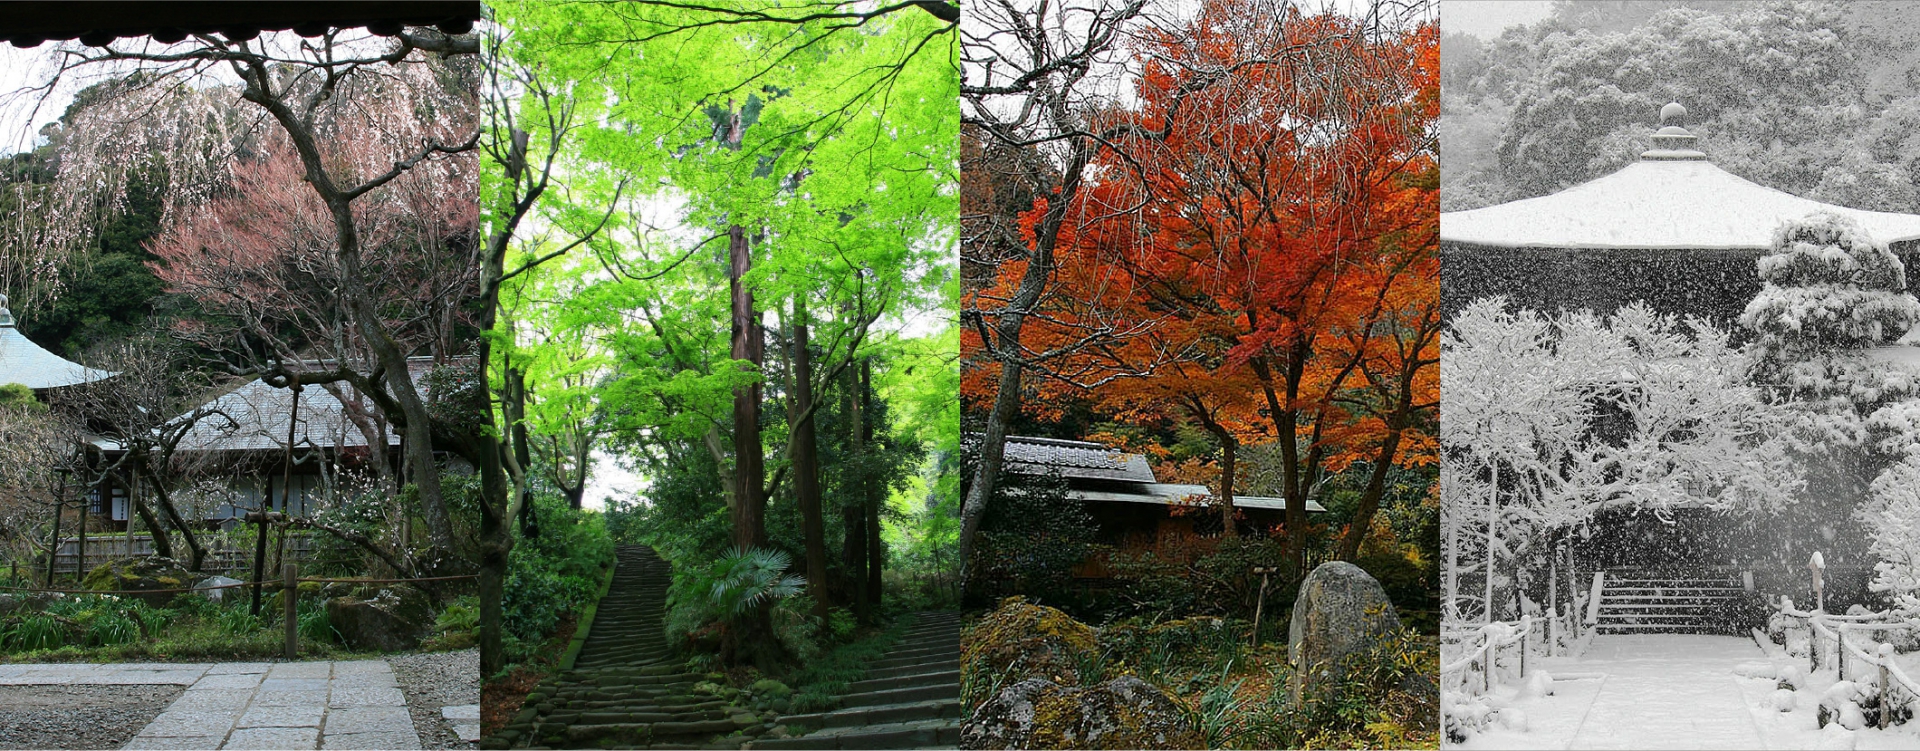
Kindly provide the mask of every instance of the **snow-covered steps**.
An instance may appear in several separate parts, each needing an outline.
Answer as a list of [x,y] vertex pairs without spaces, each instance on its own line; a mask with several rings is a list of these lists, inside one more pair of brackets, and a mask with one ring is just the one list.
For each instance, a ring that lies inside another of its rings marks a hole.
[[1600,595],[1597,630],[1603,634],[1656,633],[1742,633],[1748,624],[1732,623],[1730,617],[1746,593],[1742,582],[1737,576],[1717,571],[1691,573],[1609,572]]
[[957,747],[961,722],[959,670],[959,614],[951,612],[927,612],[916,614],[914,622],[884,657],[874,663],[864,679],[850,685],[838,704],[842,708],[827,712],[784,716],[778,722],[799,735],[785,738],[759,738],[747,747],[754,749],[896,749]]

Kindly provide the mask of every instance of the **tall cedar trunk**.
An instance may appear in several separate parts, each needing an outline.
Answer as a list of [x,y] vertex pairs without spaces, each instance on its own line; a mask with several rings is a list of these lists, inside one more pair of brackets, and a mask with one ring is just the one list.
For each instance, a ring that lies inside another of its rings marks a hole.
[[[763,387],[759,380],[735,390],[733,411],[736,498],[732,516],[734,544],[741,550],[767,546],[764,454],[759,423]],[[744,278],[752,269],[751,247],[744,227],[737,224],[729,226],[729,271],[731,314],[731,356],[761,371],[764,364],[764,335],[754,296]],[[723,642],[723,656],[736,664],[750,663],[764,672],[775,669],[782,651],[773,636],[769,604],[764,602],[733,620],[725,636],[732,643]],[[730,111],[726,142],[731,149],[739,150],[745,127],[739,110]]]
[[[764,518],[764,458],[759,421],[762,393],[762,385],[757,381],[735,389],[732,409],[735,488],[735,503],[731,516],[734,546],[741,549],[765,546],[767,539]],[[748,363],[756,369],[765,363],[759,312],[754,307],[754,295],[743,280],[751,270],[751,252],[744,228],[736,225],[729,229],[729,274],[731,298],[731,357]]]
[[792,464],[796,494],[802,519],[808,586],[814,601],[813,613],[824,622],[829,616],[830,603],[827,582],[827,556],[825,544],[816,432],[813,417],[813,371],[809,340],[809,327],[804,295],[796,295],[794,301],[794,319],[792,341],[792,398],[789,402],[789,413],[792,424]]
[[[886,552],[881,534],[882,514],[885,497],[884,484],[878,481],[878,477],[864,476],[865,494],[869,501],[865,509],[868,559],[866,587],[867,600],[877,607],[883,601],[883,570]],[[872,392],[871,375],[871,361],[863,358],[860,370],[861,399],[866,403],[862,411],[861,429],[866,445],[872,445],[873,437],[871,399]]]
[[[1064,172],[1059,193],[1048,197],[1048,209],[1034,229],[1034,248],[1016,291],[993,326],[994,341],[982,342],[1002,365],[995,398],[985,426],[974,471],[961,508],[960,553],[963,588],[970,575],[978,530],[1004,464],[1004,451],[1008,425],[1018,414],[1021,398],[1021,383],[1025,365],[1019,353],[1027,311],[1033,310],[1044,294],[1053,269],[1053,255],[1068,207],[1072,204],[1083,179],[1083,173],[1095,150],[1086,138],[1076,138]],[[1053,108],[1056,121],[1063,122],[1070,120],[1063,101]]]
[[[853,602],[855,615],[863,622],[870,622],[874,603],[868,599],[865,586],[868,557],[867,551],[865,478],[866,468],[863,464],[858,467],[853,479],[852,502],[843,506],[844,533],[843,557],[846,574],[846,588]],[[857,370],[848,369],[841,390],[843,412],[847,415],[849,450],[848,455],[857,461],[865,456],[864,412]]]

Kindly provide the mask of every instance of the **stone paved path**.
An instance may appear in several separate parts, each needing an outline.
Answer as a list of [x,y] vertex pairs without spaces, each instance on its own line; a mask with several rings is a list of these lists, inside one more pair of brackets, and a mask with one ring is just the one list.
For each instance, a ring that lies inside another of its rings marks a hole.
[[421,745],[394,674],[385,660],[267,663],[201,663],[37,664],[0,665],[0,685],[80,685],[167,684],[188,686],[187,690],[135,736],[126,749],[419,749]]

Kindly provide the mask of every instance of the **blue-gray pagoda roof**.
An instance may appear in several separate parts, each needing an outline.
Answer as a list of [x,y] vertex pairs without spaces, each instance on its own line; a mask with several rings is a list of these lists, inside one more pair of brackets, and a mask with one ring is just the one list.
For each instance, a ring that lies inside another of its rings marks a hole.
[[69,361],[41,347],[20,333],[10,312],[6,307],[6,295],[0,294],[0,385],[19,384],[35,390],[52,389],[88,383],[112,377],[115,373],[91,368]]

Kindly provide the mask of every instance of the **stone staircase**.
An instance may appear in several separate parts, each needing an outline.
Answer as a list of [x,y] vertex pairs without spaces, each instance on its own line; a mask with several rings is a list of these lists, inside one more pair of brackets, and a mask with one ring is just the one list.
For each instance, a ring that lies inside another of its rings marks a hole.
[[1597,634],[1661,633],[1730,633],[1734,626],[1727,621],[1728,609],[1746,594],[1743,582],[1737,574],[1712,571],[1694,572],[1610,572],[1604,580],[1596,624]]
[[764,737],[747,744],[750,749],[880,749],[957,748],[961,723],[959,661],[960,615],[955,612],[925,612],[916,614],[908,629],[882,659],[874,663],[863,680],[852,683],[835,711],[785,716],[777,721],[799,735],[785,738]]
[[588,635],[571,669],[547,680],[530,692],[521,713],[497,735],[518,748],[681,748],[709,746],[719,736],[763,724],[762,718],[709,696],[694,695],[690,688],[703,677],[686,671],[682,661],[672,656],[664,637],[662,619],[671,574],[669,565],[647,546],[619,546],[616,567],[608,592],[600,601]]

